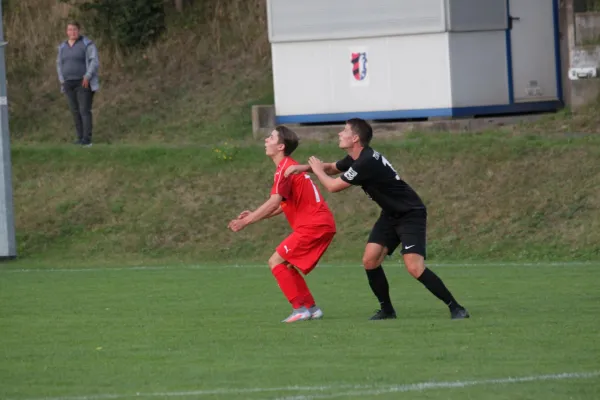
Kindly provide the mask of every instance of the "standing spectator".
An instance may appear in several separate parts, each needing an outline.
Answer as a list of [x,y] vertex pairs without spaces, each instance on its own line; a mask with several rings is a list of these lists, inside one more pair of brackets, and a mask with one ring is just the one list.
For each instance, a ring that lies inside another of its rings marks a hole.
[[61,43],[58,48],[57,65],[57,72],[61,87],[61,91],[65,93],[74,119],[78,140],[74,143],[88,147],[92,145],[92,105],[94,94],[99,88],[98,70],[99,64],[98,52],[94,43],[87,37],[80,35],[80,24],[75,21],[70,21],[67,26],[67,40]]

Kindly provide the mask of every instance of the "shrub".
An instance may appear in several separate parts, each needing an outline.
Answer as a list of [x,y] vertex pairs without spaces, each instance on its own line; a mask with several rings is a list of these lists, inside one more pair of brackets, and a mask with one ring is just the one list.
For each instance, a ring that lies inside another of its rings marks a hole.
[[119,47],[125,50],[135,48],[144,47],[158,39],[165,29],[165,13],[163,0],[59,0],[65,3],[71,4],[76,7],[85,23],[87,31],[95,37],[106,40],[111,44]]

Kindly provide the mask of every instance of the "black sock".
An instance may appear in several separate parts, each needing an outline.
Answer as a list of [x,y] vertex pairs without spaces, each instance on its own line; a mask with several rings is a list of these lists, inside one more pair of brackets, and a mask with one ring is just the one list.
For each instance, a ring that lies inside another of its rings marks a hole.
[[450,292],[446,287],[441,279],[433,272],[426,267],[422,275],[418,279],[430,292],[452,309],[460,306],[456,301]]
[[395,312],[391,302],[389,292],[389,285],[384,271],[381,265],[374,269],[367,269],[366,271],[370,287],[377,298],[381,306],[381,309],[387,312]]

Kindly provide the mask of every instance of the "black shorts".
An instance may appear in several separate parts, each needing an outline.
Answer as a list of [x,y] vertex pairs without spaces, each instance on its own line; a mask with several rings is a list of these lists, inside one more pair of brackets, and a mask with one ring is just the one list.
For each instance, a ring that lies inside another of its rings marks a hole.
[[375,243],[387,247],[388,251],[388,255],[391,255],[400,244],[402,244],[401,254],[419,254],[426,258],[426,229],[427,213],[425,209],[416,209],[396,218],[382,212],[379,218],[376,222],[369,236],[368,243]]

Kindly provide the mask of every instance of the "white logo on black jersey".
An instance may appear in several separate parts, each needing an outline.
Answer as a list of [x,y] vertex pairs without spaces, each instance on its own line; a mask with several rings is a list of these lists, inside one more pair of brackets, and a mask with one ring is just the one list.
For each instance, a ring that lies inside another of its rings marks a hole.
[[355,171],[350,167],[345,173],[344,176],[350,181],[351,181],[356,177],[358,173]]

